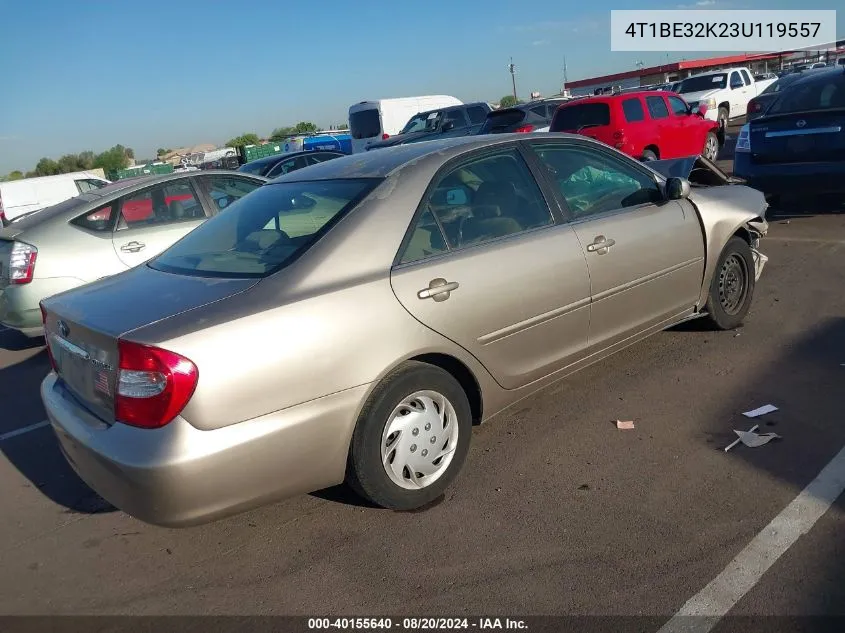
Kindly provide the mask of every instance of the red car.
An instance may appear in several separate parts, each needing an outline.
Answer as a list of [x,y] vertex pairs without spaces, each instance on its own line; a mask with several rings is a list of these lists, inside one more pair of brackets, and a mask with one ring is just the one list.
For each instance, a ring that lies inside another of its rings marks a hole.
[[585,135],[603,142],[631,156],[645,160],[670,159],[701,154],[711,160],[716,160],[720,146],[718,122],[703,118],[707,107],[702,104],[694,111],[678,94],[662,91],[638,91],[612,95],[595,96],[564,103],[556,109],[549,132],[567,132]]

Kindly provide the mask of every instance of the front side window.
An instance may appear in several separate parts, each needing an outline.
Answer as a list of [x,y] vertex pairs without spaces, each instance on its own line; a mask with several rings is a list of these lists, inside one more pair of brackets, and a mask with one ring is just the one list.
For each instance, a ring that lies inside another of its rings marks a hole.
[[730,85],[731,89],[736,89],[744,87],[743,81],[738,72],[735,71],[731,73],[730,80]]
[[689,111],[688,107],[685,101],[679,97],[673,96],[669,96],[668,100],[673,113],[679,116],[686,116]]
[[430,132],[436,130],[444,114],[440,111],[433,111],[418,114],[411,118],[400,132],[400,134],[405,134],[419,132]]
[[648,175],[640,171],[633,165],[628,165],[622,160],[594,149],[580,146],[561,144],[535,144],[533,148],[559,188],[562,196],[576,219],[625,208],[663,201],[663,196],[655,181]]
[[308,166],[305,156],[298,156],[296,157],[282,161],[272,168],[267,174],[267,178],[275,178]]
[[192,276],[261,278],[276,272],[307,250],[379,183],[379,179],[349,179],[266,184],[236,203],[225,213],[216,215],[150,262],[151,267],[167,272]]
[[205,212],[189,181],[184,179],[156,186],[128,196],[121,202],[121,211],[116,230],[122,230],[164,225],[205,218]]
[[449,245],[454,249],[480,244],[494,239],[553,224],[551,213],[538,185],[524,160],[515,148],[467,161],[454,168],[438,180],[426,203],[426,207],[439,221]]
[[657,119],[666,118],[670,115],[664,99],[662,96],[650,96],[646,98],[647,108],[652,119]]
[[261,186],[261,183],[246,179],[232,176],[215,175],[213,176],[203,176],[198,179],[199,185],[212,200],[218,210],[222,210],[249,193]]

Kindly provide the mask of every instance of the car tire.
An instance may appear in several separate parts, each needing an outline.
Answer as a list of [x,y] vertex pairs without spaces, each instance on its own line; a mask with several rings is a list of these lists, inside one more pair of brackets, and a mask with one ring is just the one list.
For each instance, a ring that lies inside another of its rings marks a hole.
[[708,319],[715,328],[721,330],[735,329],[742,324],[751,306],[755,284],[755,269],[753,255],[749,244],[740,237],[733,236],[728,241],[719,257],[710,286],[706,307]]
[[[451,374],[436,366],[414,361],[404,363],[381,381],[369,397],[360,414],[352,437],[347,466],[347,483],[358,494],[375,505],[394,510],[413,510],[426,505],[437,499],[456,478],[466,458],[472,433],[472,412],[467,395],[459,383]],[[431,478],[427,483],[408,467],[415,466],[432,472],[421,474]],[[448,421],[444,434],[439,432]]]
[[717,114],[717,122],[719,126],[719,135],[721,138],[721,143],[724,143],[729,119],[729,113],[727,109],[723,107],[719,107]]
[[702,151],[702,155],[709,160],[714,162],[717,160],[719,152],[719,140],[717,135],[712,132],[708,132],[705,141],[704,147]]
[[644,162],[656,161],[658,158],[657,154],[652,150],[647,149],[642,152],[641,161]]

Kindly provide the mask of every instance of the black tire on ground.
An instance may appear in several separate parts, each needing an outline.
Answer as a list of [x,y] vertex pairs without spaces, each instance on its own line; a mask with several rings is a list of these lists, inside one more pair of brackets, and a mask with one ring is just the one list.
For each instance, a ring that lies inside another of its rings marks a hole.
[[644,162],[653,161],[658,160],[658,156],[654,151],[649,149],[645,149],[642,154],[641,159]]
[[[425,363],[409,361],[399,367],[384,378],[370,396],[362,410],[353,433],[347,465],[346,483],[362,497],[379,506],[395,510],[411,510],[424,506],[439,497],[456,478],[466,458],[472,434],[472,411],[466,394],[456,379],[443,369]],[[403,400],[416,392],[424,390],[436,391],[447,398],[456,413],[458,428],[458,437],[452,460],[441,475],[426,487],[413,490],[404,489],[392,481],[383,466],[381,449],[383,433],[392,413]]]
[[717,115],[717,121],[719,125],[719,129],[720,143],[724,144],[726,138],[726,132],[729,120],[729,111],[723,107],[719,107]]
[[721,143],[719,142],[718,135],[712,132],[708,132],[702,152],[703,157],[715,162],[717,160]]
[[706,305],[708,319],[717,330],[729,330],[741,325],[751,306],[755,284],[755,270],[753,256],[749,244],[740,237],[733,236],[728,241],[719,257],[711,284]]

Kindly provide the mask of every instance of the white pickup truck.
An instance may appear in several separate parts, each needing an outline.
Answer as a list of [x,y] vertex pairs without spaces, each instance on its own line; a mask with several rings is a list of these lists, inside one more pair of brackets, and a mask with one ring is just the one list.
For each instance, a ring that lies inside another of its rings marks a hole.
[[757,96],[776,80],[775,78],[761,81],[755,81],[749,69],[745,67],[733,67],[694,75],[684,79],[676,89],[694,110],[700,103],[707,106],[705,117],[720,123],[720,129],[723,134],[728,121],[746,115],[749,101]]

